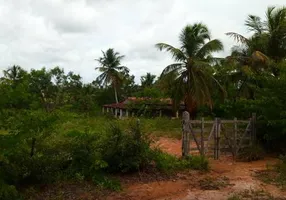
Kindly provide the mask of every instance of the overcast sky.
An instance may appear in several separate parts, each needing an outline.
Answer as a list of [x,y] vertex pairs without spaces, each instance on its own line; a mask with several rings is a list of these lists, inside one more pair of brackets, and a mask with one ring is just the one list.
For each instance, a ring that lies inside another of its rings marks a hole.
[[159,75],[164,67],[171,62],[170,55],[159,51],[154,48],[154,43],[165,42],[176,46],[178,42],[178,36],[182,28],[188,23],[203,22],[208,25],[213,37],[222,40],[225,50],[218,55],[223,56],[228,54],[231,47],[235,43],[224,34],[231,31],[248,34],[243,24],[245,19],[249,13],[264,17],[267,6],[272,5],[282,6],[285,0],[0,0],[0,71],[10,66],[16,64],[28,70],[32,68],[37,69],[44,66],[48,68],[59,66],[67,71],[73,71],[80,74],[85,82],[90,82],[100,74],[93,69],[98,65],[94,59],[101,56],[101,50],[112,48],[126,56],[122,64],[130,68],[131,73],[135,75],[137,83],[142,75],[149,72]]

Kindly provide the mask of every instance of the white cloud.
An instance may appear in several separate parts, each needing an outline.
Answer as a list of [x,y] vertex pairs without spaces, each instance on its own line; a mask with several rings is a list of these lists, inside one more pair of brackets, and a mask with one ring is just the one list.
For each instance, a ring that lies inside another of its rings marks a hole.
[[159,52],[153,47],[156,42],[166,42],[178,46],[178,36],[182,28],[187,24],[201,21],[208,25],[214,38],[222,39],[226,50],[218,55],[226,56],[234,42],[224,34],[229,31],[233,31],[248,34],[243,24],[247,14],[255,14],[263,17],[268,5],[283,5],[284,0],[254,0],[250,1],[244,0],[206,0],[202,1],[182,0],[139,0],[135,1],[131,0],[8,0],[0,0],[0,71],[13,64],[19,64],[26,69],[58,66],[63,67],[67,71],[73,71],[81,74],[85,81],[92,81],[99,73],[93,70],[97,63],[93,60],[101,55],[101,51],[111,47],[122,54],[126,55],[123,64],[130,68],[131,72],[136,75],[136,80],[140,81],[140,76],[149,71],[158,75],[167,64],[171,62],[171,58],[167,53]]

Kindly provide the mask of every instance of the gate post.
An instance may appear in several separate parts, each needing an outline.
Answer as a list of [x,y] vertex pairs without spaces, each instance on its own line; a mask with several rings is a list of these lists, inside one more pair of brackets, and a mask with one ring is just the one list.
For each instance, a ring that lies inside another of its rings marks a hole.
[[256,113],[252,113],[251,128],[251,143],[254,144],[256,143]]
[[204,118],[201,118],[201,155],[204,156],[205,156],[204,141]]
[[190,129],[189,131],[190,127],[189,125],[190,121],[190,114],[186,111],[184,111],[182,117],[182,156],[185,157],[189,155],[190,146],[189,135]]
[[214,147],[214,159],[217,160],[219,159],[220,153],[220,120],[219,118],[215,118],[215,133],[214,142],[215,146]]

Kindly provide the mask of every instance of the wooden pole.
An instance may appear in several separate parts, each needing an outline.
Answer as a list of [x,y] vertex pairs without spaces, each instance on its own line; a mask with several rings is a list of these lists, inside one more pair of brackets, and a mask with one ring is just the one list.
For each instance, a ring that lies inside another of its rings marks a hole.
[[219,159],[220,155],[220,139],[221,125],[221,121],[218,117],[218,130],[217,134],[218,132],[217,137],[217,149],[218,147],[217,154],[217,159]]
[[214,158],[216,161],[217,157],[217,136],[218,126],[217,128],[218,122],[217,124],[218,118],[215,118],[215,122],[214,137]]
[[252,120],[251,133],[252,131],[251,136],[252,144],[255,143],[256,143],[256,113],[252,113]]
[[238,153],[236,153],[237,151],[237,119],[235,116],[234,121],[234,143],[233,144],[234,146],[233,149],[234,147],[233,154],[235,160],[237,156],[236,154]]
[[201,156],[204,156],[205,155],[204,144],[204,118],[201,118]]
[[188,156],[189,152],[189,147],[190,149],[189,142],[189,127],[190,119],[190,115],[186,110],[184,113],[183,111],[182,122],[182,156],[184,157]]

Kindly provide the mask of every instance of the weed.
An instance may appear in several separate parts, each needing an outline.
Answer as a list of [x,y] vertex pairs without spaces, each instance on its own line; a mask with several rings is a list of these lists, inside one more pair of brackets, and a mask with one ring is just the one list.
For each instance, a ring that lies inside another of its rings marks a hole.
[[199,182],[200,186],[201,189],[206,190],[218,190],[222,188],[226,187],[230,185],[229,180],[230,179],[224,176],[225,177],[216,177],[218,178],[211,177],[207,176],[209,177],[205,177],[205,178],[200,180]]
[[264,158],[264,150],[260,147],[262,146],[256,145],[251,145],[251,146],[241,149],[238,155],[238,160],[247,162],[260,160]]
[[244,191],[233,194],[227,199],[230,200],[250,200],[248,199],[255,200],[285,200],[285,198],[283,197],[275,197],[273,196],[269,193],[262,190],[255,190],[249,189],[251,190],[244,190]]

